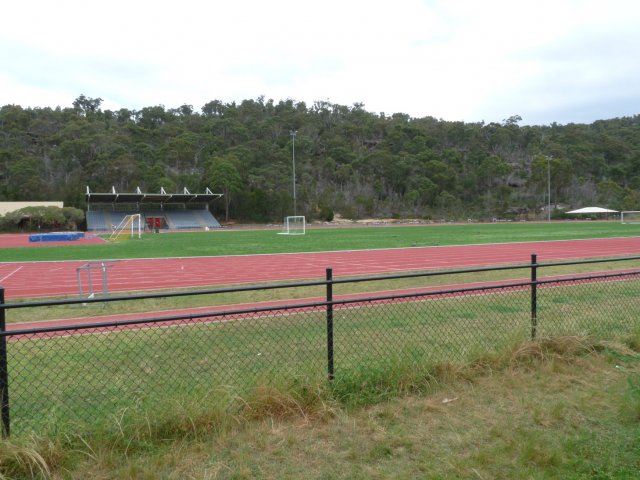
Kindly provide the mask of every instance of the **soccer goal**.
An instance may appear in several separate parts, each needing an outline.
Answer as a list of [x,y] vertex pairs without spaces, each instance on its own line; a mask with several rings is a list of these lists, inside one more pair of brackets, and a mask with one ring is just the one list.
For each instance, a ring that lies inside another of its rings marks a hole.
[[635,224],[640,223],[640,211],[621,211],[621,223],[624,224]]
[[279,232],[279,234],[288,235],[304,235],[306,231],[306,222],[304,216],[287,216],[284,220],[284,227],[282,232]]
[[142,220],[140,214],[126,215],[118,226],[114,228],[112,233],[109,238],[110,241],[124,240],[130,238],[141,238],[142,230]]

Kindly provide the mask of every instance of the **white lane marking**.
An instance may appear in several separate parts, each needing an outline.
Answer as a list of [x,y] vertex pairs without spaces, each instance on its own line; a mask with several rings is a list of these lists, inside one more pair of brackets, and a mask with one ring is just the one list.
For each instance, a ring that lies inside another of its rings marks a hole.
[[4,277],[0,279],[0,282],[2,282],[4,281],[16,273],[24,267],[22,266],[20,266],[12,272],[7,275]]

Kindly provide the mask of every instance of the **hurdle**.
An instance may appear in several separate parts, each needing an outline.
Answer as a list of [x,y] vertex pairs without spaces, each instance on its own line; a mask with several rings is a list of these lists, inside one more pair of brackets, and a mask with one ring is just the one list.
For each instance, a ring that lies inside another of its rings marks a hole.
[[[108,285],[108,269],[113,266],[116,262],[89,262],[76,268],[79,293],[79,297],[82,298],[94,298],[97,292],[94,289],[94,285],[92,273],[97,271],[97,273],[101,278],[102,282],[102,296],[106,298],[109,296]],[[87,282],[87,288],[86,293],[83,287],[82,276],[82,272],[86,272]]]

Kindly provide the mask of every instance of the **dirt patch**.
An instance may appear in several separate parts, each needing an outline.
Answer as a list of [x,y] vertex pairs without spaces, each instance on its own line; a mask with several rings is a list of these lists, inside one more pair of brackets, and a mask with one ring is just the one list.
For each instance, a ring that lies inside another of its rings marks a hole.
[[326,225],[394,225],[427,224],[433,223],[432,221],[420,219],[409,219],[405,218],[401,219],[391,218],[368,218],[355,220],[343,217],[339,214],[335,214],[334,219],[330,222],[321,222]]

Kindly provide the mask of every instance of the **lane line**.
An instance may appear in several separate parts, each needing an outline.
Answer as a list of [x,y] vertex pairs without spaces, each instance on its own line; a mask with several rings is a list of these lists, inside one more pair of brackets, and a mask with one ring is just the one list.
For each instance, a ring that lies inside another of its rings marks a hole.
[[24,265],[20,266],[12,272],[7,275],[4,277],[0,279],[0,282],[2,282],[4,281],[16,273],[23,268]]

